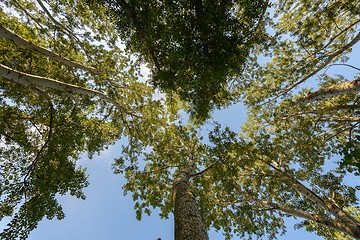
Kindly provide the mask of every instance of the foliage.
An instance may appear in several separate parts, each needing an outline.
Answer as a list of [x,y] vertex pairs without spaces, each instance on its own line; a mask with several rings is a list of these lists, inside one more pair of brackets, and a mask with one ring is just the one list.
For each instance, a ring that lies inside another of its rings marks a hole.
[[251,51],[255,45],[264,43],[266,39],[265,27],[266,19],[265,13],[268,5],[267,1],[261,0],[253,1],[235,0],[217,1],[195,1],[191,0],[183,1],[155,1],[151,0],[143,1],[119,1],[107,0],[103,1],[110,9],[117,22],[117,28],[120,35],[130,49],[139,53],[146,61],[152,73],[151,83],[168,93],[176,92],[181,99],[191,103],[190,113],[201,121],[208,119],[210,110],[226,105],[237,99],[233,91],[236,84],[236,78],[240,76],[245,68]]
[[[126,174],[127,182],[123,188],[125,192],[131,192],[134,202],[138,220],[145,214],[151,215],[152,208],[160,208],[160,217],[167,218],[172,211],[172,198],[171,193],[172,183],[178,174],[192,161],[196,161],[196,171],[192,175],[190,186],[199,205],[200,211],[206,227],[222,230],[227,240],[236,236],[246,239],[261,238],[276,239],[278,235],[285,233],[284,217],[298,217],[304,215],[315,216],[324,221],[331,221],[346,225],[325,207],[313,199],[319,199],[323,202],[332,201],[342,209],[352,209],[357,202],[356,189],[344,183],[345,174],[327,170],[322,166],[327,156],[318,154],[317,149],[308,145],[296,151],[297,146],[290,147],[279,144],[279,140],[265,135],[252,139],[244,139],[227,128],[222,129],[217,124],[209,135],[209,142],[204,141],[193,127],[189,125],[181,127],[174,125],[168,125],[156,133],[151,140],[132,142],[126,147],[122,157],[115,162],[114,167],[116,173]],[[333,239],[338,236],[339,232],[305,218],[302,226],[327,239]],[[300,163],[301,167],[296,166]]]
[[359,176],[360,174],[360,150],[359,145],[360,137],[358,134],[355,138],[346,143],[345,147],[339,153],[343,155],[343,160],[340,164],[341,167],[345,168],[350,172],[354,172],[354,174]]
[[[310,96],[318,91],[312,91],[313,88],[324,89],[349,80],[357,80],[358,76],[349,74],[342,76],[332,70],[336,68],[350,73],[350,68],[354,72],[355,67],[345,63],[348,59],[346,54],[350,53],[360,39],[360,35],[357,31],[360,23],[359,10],[354,6],[355,2],[339,1],[303,1],[280,1],[274,5],[275,19],[273,24],[274,34],[277,40],[272,47],[272,51],[263,53],[267,59],[264,63],[258,62],[248,74],[249,78],[244,87],[247,91],[244,97],[249,110],[249,124],[243,129],[254,134],[258,132],[266,132],[271,135],[291,134],[292,138],[285,138],[292,142],[301,142],[298,145],[316,141],[322,142],[323,147],[318,149],[320,153],[335,154],[346,151],[354,136],[358,135],[358,97],[355,90],[348,93],[340,93],[324,100],[308,101]],[[357,165],[356,161],[343,160],[340,169],[346,166],[356,171]]]
[[[0,185],[0,218],[12,217],[8,227],[0,235],[2,239],[24,239],[42,218],[63,218],[64,214],[56,199],[56,195],[69,193],[84,199],[82,188],[87,186],[85,171],[75,165],[82,153],[88,152],[90,157],[125,135],[128,143],[114,165],[115,173],[124,173],[127,180],[123,191],[132,193],[138,218],[151,212],[152,208],[160,208],[162,217],[166,218],[173,210],[171,194],[172,184],[178,173],[194,161],[196,171],[192,173],[190,184],[206,226],[223,231],[227,239],[237,235],[243,238],[262,237],[273,239],[285,232],[284,216],[302,217],[305,221],[298,225],[327,239],[342,238],[341,234],[327,226],[352,227],[359,223],[351,217],[358,215],[356,190],[358,186],[349,186],[343,181],[347,173],[344,169],[357,171],[358,101],[355,93],[343,94],[321,101],[304,104],[309,89],[297,91],[296,87],[302,83],[307,83],[323,69],[334,63],[342,63],[346,55],[359,40],[356,30],[360,22],[358,9],[353,2],[339,1],[279,1],[274,4],[273,43],[270,53],[266,45],[261,45],[267,37],[263,30],[267,23],[266,11],[267,3],[262,1],[113,1],[94,2],[90,1],[47,1],[3,0],[0,15],[0,24],[28,41],[70,60],[99,70],[95,72],[70,67],[32,49],[20,46],[8,39],[0,38],[0,64],[25,73],[57,80],[74,86],[100,92],[114,101],[109,103],[104,98],[42,87],[36,85],[24,86],[4,77],[0,79],[1,160]],[[175,95],[166,99],[155,100],[153,88],[139,80],[139,62],[130,54],[119,47],[118,33],[132,51],[139,52],[151,67],[153,84],[169,93],[176,92],[182,100],[191,101],[190,112],[200,120],[205,120],[212,108],[230,103],[241,89],[249,111],[249,117],[241,136],[215,125],[207,140],[203,139],[197,126],[183,124],[177,113],[181,104]],[[345,81],[345,77],[322,74],[319,78],[320,89]],[[329,170],[324,164],[341,151],[345,154],[344,161]],[[264,62],[258,60],[259,54],[268,59]],[[234,91],[231,80],[237,85]]]
[[166,111],[161,105],[159,100],[153,100],[153,89],[144,83],[139,82],[139,64],[130,55],[117,47],[117,36],[113,34],[113,26],[108,23],[103,7],[90,8],[81,1],[52,1],[42,2],[11,0],[0,2],[3,7],[0,11],[0,24],[27,41],[47,49],[53,53],[87,66],[91,66],[102,71],[94,73],[66,66],[43,54],[18,45],[8,39],[0,38],[0,63],[12,69],[37,76],[55,79],[63,83],[71,84],[77,88],[85,88],[101,92],[118,103],[119,108],[101,98],[84,95],[70,91],[64,92],[34,85],[24,86],[5,78],[0,78],[0,142],[0,220],[10,216],[11,221],[1,234],[1,239],[25,239],[43,218],[63,218],[64,214],[56,196],[69,193],[79,198],[85,198],[82,189],[88,185],[85,170],[78,167],[76,162],[84,152],[89,153],[89,157],[105,148],[124,135],[137,135],[140,128],[155,131]]

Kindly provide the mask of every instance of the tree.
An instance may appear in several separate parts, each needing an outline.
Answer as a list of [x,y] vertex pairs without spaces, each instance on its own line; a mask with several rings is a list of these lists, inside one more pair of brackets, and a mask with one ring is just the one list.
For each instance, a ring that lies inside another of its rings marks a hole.
[[[105,5],[70,1],[59,4],[55,1],[31,2],[10,0],[2,3],[16,12],[15,17],[1,10],[0,44],[1,104],[1,148],[0,217],[11,216],[13,220],[1,235],[3,239],[25,238],[42,218],[64,217],[55,195],[68,193],[84,198],[81,189],[87,185],[84,171],[76,168],[76,161],[82,152],[96,153],[124,135],[129,145],[124,146],[123,154],[114,164],[115,172],[124,174],[128,180],[123,190],[132,191],[138,216],[151,213],[150,207],[161,208],[161,216],[166,217],[173,211],[175,218],[175,239],[207,239],[207,228],[222,229],[228,239],[235,234],[245,237],[253,236],[274,238],[285,231],[283,216],[293,216],[303,218],[302,226],[330,239],[344,235],[359,237],[359,227],[356,188],[344,183],[345,170],[341,168],[324,171],[323,166],[345,140],[344,127],[333,138],[331,133],[322,134],[324,129],[336,130],[337,119],[319,119],[317,124],[306,114],[357,109],[350,104],[348,95],[339,97],[338,105],[312,109],[310,105],[294,104],[299,97],[290,98],[289,89],[316,73],[350,49],[357,41],[353,34],[357,22],[356,8],[338,2],[332,3],[317,1],[314,10],[308,1],[302,1],[293,8],[293,1],[275,5],[281,17],[277,27],[277,41],[273,48],[274,60],[262,66],[244,61],[253,48],[252,36],[260,36],[258,44],[262,42],[267,3],[261,2],[227,2],[217,4],[203,1],[201,6],[194,1],[154,2],[105,1]],[[216,127],[209,135],[209,143],[199,136],[197,126],[182,124],[177,113],[178,103],[175,94],[170,105],[154,99],[154,88],[137,80],[139,63],[117,46],[120,40],[116,36],[115,27],[120,29],[128,27],[123,36],[132,50],[140,52],[153,68],[153,77],[163,89],[176,90],[185,101],[214,88],[193,104],[194,111],[204,117],[213,105],[226,103],[230,76],[235,76],[250,63],[253,69],[245,68],[251,83],[239,78],[240,87],[231,93],[236,95],[238,90],[247,90],[246,100],[251,109],[249,121],[242,138],[227,129]],[[302,47],[303,38],[307,39],[309,47],[320,51],[306,57],[309,62],[292,58],[292,53]],[[329,19],[328,29],[323,30],[316,20],[323,9]],[[179,86],[170,89],[162,80],[167,80],[166,74],[172,77],[179,75]],[[273,101],[262,108],[258,103],[279,95],[284,96],[284,101],[277,105]],[[177,44],[196,39],[195,52],[187,45]],[[304,69],[287,68],[289,58]],[[204,34],[211,26],[217,26],[220,31],[211,31],[209,40]],[[201,86],[208,76],[214,77],[212,86]],[[289,32],[294,32],[294,42],[280,37]],[[282,89],[287,74],[294,72],[286,89]],[[264,91],[257,79],[260,75],[264,80],[264,86],[275,86]],[[322,33],[328,38],[326,45],[317,45]],[[221,69],[214,55],[228,63]],[[333,15],[329,9],[345,13],[341,18]],[[117,20],[116,27],[107,19],[109,15]],[[175,11],[171,4],[177,4],[185,11]],[[326,85],[340,80],[326,77]],[[314,35],[306,33],[316,26]],[[158,13],[161,7],[169,16]],[[224,39],[224,45],[218,44],[217,39]],[[189,73],[182,67],[189,63]],[[236,48],[244,40],[244,48]],[[191,81],[195,81],[195,89],[191,89]],[[203,47],[214,51],[199,51]],[[119,15],[123,10],[130,15]],[[178,14],[189,18],[177,18]],[[244,33],[255,34],[243,37]],[[251,55],[256,60],[255,51]],[[181,59],[184,65],[178,64]]]
[[121,37],[125,42],[128,48],[137,53],[145,60],[152,72],[151,83],[167,93],[177,93],[181,99],[190,102],[190,113],[201,121],[207,120],[212,109],[228,105],[238,98],[233,94],[236,87],[236,78],[240,76],[247,65],[248,58],[254,47],[258,44],[266,43],[266,12],[269,2],[264,0],[248,1],[236,1],[232,0],[220,1],[196,1],[192,0],[182,1],[145,1],[105,0],[95,2],[107,5],[116,23]]
[[138,127],[154,131],[156,124],[162,125],[161,117],[166,116],[165,109],[160,108],[159,100],[153,100],[153,89],[147,85],[139,82],[139,64],[117,46],[117,36],[113,34],[113,27],[106,20],[103,8],[91,8],[79,1],[66,1],[59,5],[56,1],[40,2],[42,1],[2,1],[0,28],[0,90],[1,107],[0,112],[1,124],[0,128],[1,152],[0,169],[0,220],[10,216],[11,221],[1,234],[1,239],[25,239],[43,218],[63,218],[64,214],[55,195],[68,193],[79,198],[85,198],[82,189],[88,185],[85,170],[76,166],[76,161],[84,152],[88,152],[90,157],[105,148],[124,135],[138,134]]
[[[359,10],[353,7],[354,2],[332,1],[304,1],[280,1],[275,7],[275,20],[273,26],[275,41],[271,52],[262,52],[269,59],[264,63],[255,63],[255,67],[248,72],[248,81],[245,80],[244,88],[248,92],[244,95],[249,111],[252,131],[267,129],[269,134],[277,134],[284,131],[298,131],[299,126],[303,127],[303,131],[309,133],[308,139],[315,135],[322,136],[321,141],[327,147],[331,146],[331,150],[324,148],[324,151],[343,154],[347,151],[350,143],[353,154],[357,145],[358,125],[358,91],[356,87],[358,77],[355,73],[349,79],[338,74],[327,74],[336,66],[346,71],[350,70],[359,71],[357,67],[345,63],[348,59],[347,55],[360,40],[360,34],[356,31],[360,23]],[[346,168],[352,172],[358,172],[359,161],[348,154],[345,161],[343,157],[340,169]],[[315,86],[319,86],[317,90],[312,90]],[[297,137],[292,141],[298,141]]]
[[[227,240],[236,235],[242,238],[263,237],[274,239],[280,234],[285,234],[284,216],[290,216],[305,219],[298,226],[313,231],[327,239],[333,239],[342,233],[359,239],[360,234],[360,222],[357,218],[358,214],[356,188],[345,184],[343,180],[345,174],[339,174],[323,169],[323,164],[327,154],[319,154],[315,148],[301,149],[296,146],[288,147],[280,144],[278,139],[269,139],[265,136],[260,136],[256,139],[244,139],[228,129],[223,130],[217,125],[209,136],[210,143],[205,143],[192,126],[182,126],[171,125],[158,131],[152,139],[130,143],[124,150],[123,156],[117,160],[114,166],[117,173],[125,174],[127,181],[124,187],[124,191],[130,191],[135,202],[135,207],[139,220],[144,213],[150,215],[151,208],[158,207],[161,211],[161,217],[167,218],[172,211],[175,219],[175,239],[208,239],[205,233],[211,227],[223,231]],[[301,163],[301,168],[294,167],[292,163]],[[187,225],[193,226],[187,229]]]
[[[359,25],[359,13],[357,9],[352,8],[352,2],[347,3],[340,1],[305,1],[280,1],[275,7],[275,16],[277,20],[273,24],[276,40],[271,52],[262,52],[268,60],[254,63],[254,68],[248,71],[248,80],[244,86],[247,91],[244,96],[249,112],[248,122],[242,129],[255,143],[264,156],[259,159],[273,159],[280,167],[273,165],[273,169],[282,167],[282,175],[289,175],[301,182],[309,182],[303,186],[312,186],[313,195],[318,197],[326,202],[334,202],[343,209],[353,209],[354,216],[358,215],[355,205],[344,205],[345,199],[349,200],[350,192],[356,192],[358,185],[351,190],[340,180],[347,174],[353,172],[358,173],[357,143],[358,125],[358,102],[356,86],[358,77],[354,76],[350,81],[339,75],[333,76],[326,74],[328,69],[336,65],[340,67],[358,69],[344,62],[348,60],[346,56],[360,39],[356,29]],[[333,215],[331,222],[342,220],[340,216],[336,216],[330,212],[324,214],[325,206],[319,215],[319,210],[313,211],[317,204],[314,200],[310,208],[305,209],[303,199],[296,199],[296,203],[289,208],[284,208],[268,200],[269,207],[285,212],[291,210],[291,215],[302,214],[302,218],[307,219],[304,223],[300,225],[326,238],[333,239],[340,236],[328,230],[330,226],[323,222],[317,222],[316,218],[309,222],[304,211],[319,216],[324,220],[329,220],[329,216]],[[329,173],[324,173],[323,166],[331,161],[336,165]],[[359,231],[358,223],[353,220],[354,232]],[[314,87],[316,83],[320,86],[318,90],[313,91],[308,87]],[[334,159],[339,159],[338,154],[346,155],[341,161]],[[336,199],[336,195],[342,192],[343,197]],[[309,88],[299,90],[300,84]],[[332,188],[327,190],[326,184]],[[288,204],[285,200],[282,204]],[[320,74],[322,70],[326,72]]]

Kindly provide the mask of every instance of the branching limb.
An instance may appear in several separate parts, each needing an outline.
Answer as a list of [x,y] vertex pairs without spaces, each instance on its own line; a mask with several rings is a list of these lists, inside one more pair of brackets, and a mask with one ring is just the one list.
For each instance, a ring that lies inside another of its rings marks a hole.
[[210,165],[210,166],[199,172],[192,174],[191,173],[191,178],[193,178],[199,176],[200,176],[211,169],[217,164],[221,161],[218,161],[220,160],[216,161]]
[[302,83],[306,81],[310,78],[316,74],[324,68],[335,58],[340,55],[344,52],[352,47],[358,42],[360,41],[360,33],[358,33],[350,42],[338,50],[327,56],[327,59],[321,64],[313,71],[304,77],[303,78],[287,88],[283,91],[277,96],[275,97],[277,98],[289,92],[296,87]]
[[74,39],[84,51],[86,54],[86,50],[83,47],[81,42],[77,36],[68,28],[64,26],[52,16],[52,15],[42,2],[41,0],[36,0],[45,13],[54,24],[62,29],[66,34]]
[[287,174],[283,171],[277,167],[270,163],[266,164],[278,172],[287,179],[288,179],[291,184],[297,192],[301,195],[319,206],[323,207],[325,209],[334,216],[340,220],[345,223],[348,223],[359,227],[360,229],[360,222],[358,222],[355,218],[351,216],[333,202],[329,201],[330,200],[325,200],[319,196],[296,179],[293,177]]
[[125,107],[121,106],[118,102],[104,94],[98,91],[86,88],[79,86],[66,83],[56,80],[50,78],[46,78],[34,75],[29,74],[12,69],[4,65],[0,64],[0,76],[11,81],[27,86],[33,86],[50,88],[64,92],[81,94],[90,96],[94,97],[98,97],[106,101],[111,103],[117,107],[121,111],[133,116],[135,115],[129,112]]
[[298,103],[306,103],[323,100],[327,99],[333,96],[336,96],[360,91],[360,79],[355,79],[357,80],[348,81],[334,85],[330,87],[326,88],[310,93],[306,96],[297,100]]
[[360,105],[338,105],[336,106],[323,108],[317,109],[310,111],[298,112],[290,114],[283,118],[280,119],[282,120],[286,120],[292,117],[304,115],[309,114],[316,114],[316,115],[320,114],[324,114],[337,111],[346,110],[351,110],[360,109]]
[[32,162],[27,173],[26,174],[24,178],[24,185],[26,185],[28,179],[32,174],[35,170],[41,156],[45,149],[49,144],[51,140],[52,136],[53,129],[54,109],[53,104],[49,95],[41,90],[35,87],[33,87],[36,92],[37,92],[47,100],[49,104],[50,113],[49,120],[49,126],[48,135],[46,140],[38,152],[35,158]]
[[62,63],[67,66],[72,67],[78,68],[89,72],[95,74],[100,75],[101,73],[100,71],[92,67],[83,65],[83,64],[73,61],[67,58],[57,54],[47,49],[32,43],[28,41],[7,29],[0,24],[0,37],[11,40],[12,41],[18,45],[24,48],[38,52],[54,60]]

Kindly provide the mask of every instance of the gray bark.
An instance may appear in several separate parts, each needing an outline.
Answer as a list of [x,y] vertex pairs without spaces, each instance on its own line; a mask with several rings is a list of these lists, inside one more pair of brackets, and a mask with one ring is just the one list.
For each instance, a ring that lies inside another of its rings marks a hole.
[[194,170],[192,164],[188,164],[191,166],[182,170],[174,181],[173,184],[173,198],[174,210],[175,232],[175,240],[208,240],[207,230],[204,225],[194,196],[190,189],[189,184],[190,177]]

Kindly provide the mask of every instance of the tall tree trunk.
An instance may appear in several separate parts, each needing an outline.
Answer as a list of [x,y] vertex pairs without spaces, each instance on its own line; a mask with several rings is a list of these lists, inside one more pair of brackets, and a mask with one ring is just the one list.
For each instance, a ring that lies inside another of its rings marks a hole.
[[189,181],[194,169],[193,164],[190,163],[188,167],[182,170],[174,181],[173,184],[173,198],[174,210],[175,232],[175,240],[209,240],[207,232],[202,220],[195,198],[189,187]]

